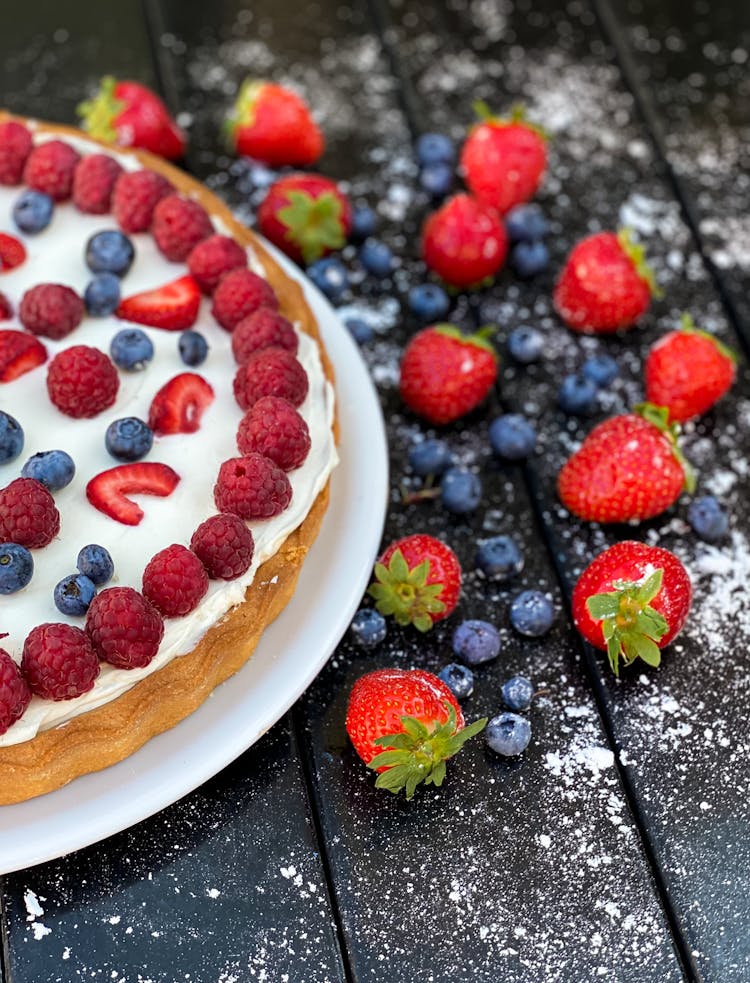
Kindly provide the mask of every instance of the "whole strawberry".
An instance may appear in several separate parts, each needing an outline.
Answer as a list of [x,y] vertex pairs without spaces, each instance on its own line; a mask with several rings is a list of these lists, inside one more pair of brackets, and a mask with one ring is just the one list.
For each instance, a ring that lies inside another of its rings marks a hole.
[[504,227],[495,210],[486,204],[466,194],[458,194],[449,199],[442,207],[427,218],[422,233],[422,256],[427,266],[450,285],[462,288],[473,287],[496,275],[503,265],[508,251],[508,240]]
[[379,773],[375,786],[396,793],[405,788],[407,799],[411,799],[418,784],[441,786],[446,774],[445,761],[455,755],[468,740],[484,728],[487,719],[480,719],[466,727],[460,706],[445,683],[433,674],[419,670],[381,669],[367,674],[356,681],[350,695],[346,720],[347,732],[357,753],[368,766]]
[[445,424],[455,420],[472,410],[484,400],[494,385],[497,377],[498,361],[495,351],[487,336],[493,332],[494,328],[484,328],[473,334],[465,334],[453,325],[443,324],[424,329],[415,335],[405,349],[400,370],[400,393],[408,407],[431,423]]
[[93,99],[80,103],[78,113],[82,119],[82,128],[92,136],[104,142],[125,147],[134,147],[146,150],[170,160],[179,159],[185,154],[186,138],[183,131],[172,118],[162,100],[146,86],[134,81],[119,81],[108,75],[102,80],[99,91]]
[[435,622],[448,617],[457,606],[461,585],[461,566],[455,554],[444,542],[425,534],[414,534],[393,542],[381,556],[374,569],[375,579],[368,592],[376,601],[377,610],[384,615],[393,615],[398,624],[405,625],[412,624],[422,632],[429,630]]
[[283,166],[306,167],[313,165],[321,156],[324,146],[323,136],[313,119],[307,104],[299,95],[284,86],[257,79],[246,79],[242,84],[232,115],[226,123],[231,146],[237,152],[263,162],[274,168]]
[[522,107],[514,107],[510,118],[501,118],[493,115],[485,103],[476,102],[474,108],[480,120],[470,131],[462,149],[460,163],[466,183],[474,195],[504,215],[514,207],[531,199],[537,191],[547,164],[546,137],[542,131],[524,119]]
[[651,348],[644,365],[646,398],[651,402],[668,408],[670,421],[683,422],[707,412],[732,387],[736,374],[736,355],[712,335],[696,328],[691,317],[687,314],[682,317],[681,328],[666,335]]
[[558,494],[564,506],[581,519],[603,523],[640,521],[659,515],[674,503],[684,488],[691,490],[693,486],[692,471],[677,447],[677,427],[668,425],[667,409],[646,403],[638,405],[633,412],[608,419],[595,427],[561,469],[557,482]]
[[692,589],[688,574],[679,559],[668,550],[634,541],[622,541],[597,556],[581,575],[572,593],[573,617],[578,630],[596,648],[607,651],[612,670],[618,676],[620,659],[626,667],[639,658],[650,666],[659,666],[661,658],[660,650],[670,643],[683,627],[691,605]]
[[582,240],[572,250],[555,287],[554,296],[554,308],[569,328],[579,332],[610,333],[631,326],[648,310],[652,296],[660,296],[653,273],[646,261],[643,247],[633,242],[628,230],[622,229],[616,234],[608,232],[597,233]]
[[276,181],[270,188],[258,211],[259,230],[275,245],[293,259],[308,265],[325,255],[344,246],[351,228],[352,212],[348,199],[334,182],[322,176],[313,174],[294,174]]

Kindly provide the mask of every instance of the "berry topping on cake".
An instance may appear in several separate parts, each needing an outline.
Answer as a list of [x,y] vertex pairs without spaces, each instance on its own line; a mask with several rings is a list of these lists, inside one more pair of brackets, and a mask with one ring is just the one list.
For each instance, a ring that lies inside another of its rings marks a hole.
[[157,288],[132,295],[122,300],[116,311],[117,316],[121,319],[171,331],[181,331],[191,327],[195,322],[199,311],[201,296],[200,290],[191,276],[186,275]]
[[119,460],[131,462],[139,460],[148,454],[153,444],[153,431],[145,422],[138,418],[131,416],[112,421],[105,432],[105,446],[110,455]]
[[8,120],[0,123],[0,185],[13,186],[21,182],[25,165],[33,146],[32,136],[26,126],[16,120]]
[[62,413],[77,419],[94,417],[115,403],[119,385],[119,378],[116,367],[106,354],[95,348],[83,345],[76,345],[59,352],[50,362],[47,372],[47,391],[52,402]]
[[20,231],[26,234],[34,235],[42,231],[49,225],[54,213],[54,202],[51,196],[37,191],[27,190],[22,193],[14,204],[12,212],[14,222]]
[[172,378],[154,396],[149,413],[149,424],[153,431],[160,436],[179,433],[193,433],[198,430],[205,410],[214,400],[214,389],[199,374],[186,372]]
[[13,307],[6,295],[0,292],[0,321],[8,320],[13,317]]
[[132,265],[135,255],[135,251],[132,241],[122,232],[118,230],[103,230],[92,235],[87,242],[85,250],[85,259],[87,267],[94,273],[111,273],[119,277],[125,276]]
[[12,724],[22,716],[31,699],[31,691],[20,669],[10,655],[4,650],[0,648],[0,734],[4,734]]
[[272,347],[278,347],[286,349],[296,356],[298,350],[299,340],[291,322],[277,311],[263,307],[244,318],[236,325],[231,338],[232,351],[238,364],[244,364],[255,352]]
[[24,446],[24,431],[19,422],[12,416],[4,411],[0,410],[0,464],[10,462],[19,456]]
[[35,146],[31,151],[25,164],[23,176],[24,181],[31,189],[50,195],[54,201],[64,201],[71,197],[74,173],[81,156],[69,144],[61,140],[54,139]]
[[112,273],[104,272],[96,275],[87,285],[84,291],[84,302],[87,313],[91,316],[98,317],[108,316],[114,313],[119,305],[121,297],[121,289],[119,277]]
[[88,544],[79,551],[76,563],[77,569],[91,580],[96,586],[100,586],[110,580],[114,571],[114,565],[110,553],[103,547],[97,544]]
[[232,580],[244,574],[250,567],[254,553],[254,540],[251,532],[242,519],[231,513],[222,513],[210,517],[198,526],[191,539],[190,547],[200,560],[211,579]]
[[52,493],[60,490],[70,484],[75,474],[75,465],[73,460],[67,452],[57,449],[36,453],[27,460],[22,469],[22,476],[35,479],[41,483]]
[[115,183],[122,173],[122,167],[113,157],[103,153],[95,153],[83,157],[78,163],[74,172],[72,194],[73,202],[78,209],[84,213],[100,215],[107,214],[110,210]]
[[143,594],[164,617],[183,616],[194,610],[208,589],[208,576],[198,556],[184,545],[174,544],[157,552],[148,563],[143,574]]
[[140,506],[126,496],[135,494],[167,497],[173,492],[180,480],[179,475],[168,465],[158,462],[137,462],[117,466],[100,473],[89,481],[86,488],[86,494],[89,501],[95,508],[117,521],[127,525],[138,525],[145,514]]
[[0,233],[0,273],[7,272],[21,265],[25,260],[27,255],[26,250],[22,242],[15,237],[5,233]]
[[172,262],[184,262],[195,246],[213,234],[213,226],[210,218],[205,210],[197,201],[183,197],[178,194],[171,194],[160,201],[154,210],[151,230],[158,248],[165,257]]
[[308,265],[323,256],[344,246],[349,236],[352,215],[350,203],[336,183],[329,179],[315,174],[294,174],[277,180],[270,188],[258,211],[258,221],[261,232],[274,244],[293,259]]
[[54,589],[54,603],[60,612],[73,617],[85,615],[92,600],[96,593],[96,588],[93,582],[81,572],[68,575],[58,582]]
[[447,283],[460,288],[473,287],[496,275],[504,263],[508,248],[507,235],[497,212],[490,206],[466,194],[458,194],[451,198],[426,220],[422,234],[422,255],[426,265]]
[[44,623],[32,629],[24,642],[21,669],[33,693],[41,698],[58,701],[76,698],[92,689],[100,670],[99,660],[87,634],[79,628],[64,623]]
[[120,369],[130,372],[142,371],[154,357],[154,347],[152,341],[145,332],[137,328],[128,328],[119,330],[114,336],[110,345],[110,354],[114,362]]
[[27,548],[16,543],[4,542],[0,544],[0,595],[7,595],[15,593],[23,589],[32,579],[34,568],[33,557]]
[[200,332],[192,330],[187,330],[181,334],[178,340],[178,349],[181,360],[187,365],[192,367],[196,367],[202,364],[206,359],[208,355],[209,347],[205,337]]
[[123,232],[130,234],[148,231],[151,227],[154,209],[160,200],[173,192],[173,186],[165,177],[150,170],[123,172],[117,180],[114,189],[112,201],[112,211],[117,222]]
[[234,394],[238,404],[244,410],[249,409],[256,401],[264,396],[272,395],[286,399],[296,407],[302,404],[307,394],[309,385],[306,371],[292,353],[282,348],[268,348],[255,353],[237,371],[234,381]]
[[187,258],[187,265],[190,273],[198,284],[202,292],[209,295],[213,293],[221,278],[226,273],[237,268],[247,267],[247,253],[232,237],[219,234],[213,234],[199,242],[191,251]]
[[258,453],[252,453],[246,456],[231,459],[222,463],[214,490],[214,500],[219,511],[232,513],[245,520],[266,519],[281,513],[291,501],[292,491],[287,475],[271,460]]
[[258,452],[273,460],[283,471],[289,471],[302,465],[307,457],[311,443],[307,424],[294,407],[285,399],[275,396],[265,396],[254,403],[240,422],[237,434],[237,444],[242,455]]
[[238,154],[246,155],[276,168],[284,166],[309,167],[319,159],[324,149],[323,135],[313,119],[308,105],[298,94],[281,85],[248,77],[242,84],[231,116],[227,122],[229,141]]
[[43,548],[58,534],[60,527],[60,516],[50,492],[38,481],[30,478],[21,477],[12,481],[4,488],[0,490],[0,541],[16,543],[29,549]]
[[72,288],[63,285],[51,283],[43,283],[29,289],[22,297],[19,310],[19,319],[26,329],[36,335],[47,337],[54,340],[59,340],[67,336],[80,324],[85,312],[83,300]]
[[144,596],[132,587],[110,587],[97,594],[89,607],[86,620],[86,632],[98,657],[117,668],[126,669],[146,667],[156,655],[164,633],[164,624],[158,612]]
[[266,307],[276,310],[278,306],[278,301],[273,290],[266,280],[249,270],[244,268],[230,271],[223,276],[213,294],[212,314],[221,326],[231,333],[240,321],[260,308]]

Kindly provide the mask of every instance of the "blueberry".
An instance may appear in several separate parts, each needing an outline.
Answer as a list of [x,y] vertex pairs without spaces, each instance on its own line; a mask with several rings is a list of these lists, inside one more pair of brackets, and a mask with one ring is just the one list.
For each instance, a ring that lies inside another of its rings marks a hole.
[[377,216],[373,209],[366,206],[360,206],[353,209],[350,237],[353,242],[361,242],[374,234],[377,228]]
[[716,542],[724,537],[728,531],[729,523],[727,513],[715,497],[711,496],[704,496],[693,501],[690,505],[688,511],[688,520],[695,533],[703,540],[710,543]]
[[18,421],[12,415],[0,410],[0,464],[10,462],[19,456],[24,446],[24,432]]
[[393,269],[394,261],[391,250],[382,242],[373,238],[367,238],[359,250],[359,259],[366,272],[378,278],[383,278],[389,276]]
[[438,677],[446,684],[456,698],[460,700],[467,698],[472,694],[474,687],[474,673],[467,667],[457,663],[452,663],[447,665],[438,673]]
[[0,543],[0,594],[5,595],[17,592],[25,587],[31,580],[33,573],[34,565],[32,556],[28,549],[15,543]]
[[105,435],[105,445],[109,453],[118,460],[130,462],[143,458],[151,449],[153,442],[153,432],[145,422],[136,417],[127,417],[113,421],[107,428]]
[[334,303],[340,301],[350,285],[347,269],[340,260],[335,257],[327,257],[317,261],[307,268],[307,275],[323,294]]
[[433,475],[437,476],[442,474],[452,465],[453,457],[449,447],[443,440],[432,438],[417,443],[410,449],[408,459],[410,467],[415,474],[421,477]]
[[135,255],[135,250],[131,241],[125,234],[118,230],[104,230],[91,236],[86,244],[85,257],[86,264],[92,272],[97,273],[109,272],[119,277],[125,276],[132,265]]
[[181,333],[178,340],[178,348],[181,359],[186,365],[193,367],[200,365],[206,360],[209,346],[204,336],[199,332],[192,330],[188,330]]
[[469,665],[478,665],[494,659],[498,656],[500,648],[500,638],[497,629],[490,623],[480,620],[467,620],[459,624],[455,630],[452,641],[453,650],[456,655]]
[[531,736],[531,729],[529,721],[516,713],[504,712],[489,720],[485,733],[485,740],[490,749],[503,756],[515,756],[524,752],[528,746]]
[[92,600],[96,593],[96,587],[90,579],[81,573],[77,573],[67,576],[58,582],[54,589],[54,602],[59,611],[70,616],[80,616],[85,615]]
[[544,335],[534,327],[520,326],[512,331],[508,338],[508,351],[514,360],[522,364],[530,364],[540,359],[544,348]]
[[40,192],[31,190],[27,190],[20,195],[13,207],[13,218],[19,230],[27,234],[33,234],[43,231],[49,224],[52,218],[54,210],[54,202],[50,195]]
[[450,303],[448,295],[443,288],[436,284],[426,283],[417,285],[409,291],[408,304],[411,311],[419,320],[425,323],[435,322],[441,319],[447,314]]
[[518,242],[511,248],[510,259],[510,264],[520,278],[530,278],[545,271],[549,265],[550,258],[547,246],[540,239],[530,242],[524,241]]
[[549,230],[548,223],[540,207],[534,204],[524,204],[511,209],[505,217],[505,225],[510,243],[531,242],[542,239],[547,235]]
[[511,537],[504,535],[498,535],[479,543],[475,559],[475,565],[490,580],[501,582],[507,581],[522,570],[524,565],[524,557],[518,546]]
[[154,357],[154,347],[149,337],[139,328],[126,328],[117,332],[112,340],[110,347],[110,353],[113,360],[118,367],[126,371],[141,371]]
[[441,481],[441,504],[450,512],[454,514],[464,514],[474,511],[481,502],[483,491],[479,476],[465,468],[451,467],[444,474]]
[[355,318],[349,318],[344,322],[347,328],[356,342],[361,345],[368,343],[374,339],[374,332],[370,324],[361,318],[353,317]]
[[35,479],[41,483],[52,493],[60,490],[70,484],[75,474],[75,465],[71,456],[63,450],[56,449],[36,453],[26,461],[22,469],[22,476]]
[[515,711],[527,709],[531,704],[534,693],[534,687],[530,680],[522,676],[514,676],[503,684],[501,691],[504,702],[510,709]]
[[454,181],[454,168],[448,163],[435,163],[426,166],[420,171],[419,181],[422,189],[435,198],[442,198],[449,194],[453,187]]
[[519,414],[505,414],[492,421],[489,428],[489,438],[492,449],[497,455],[508,460],[520,460],[531,454],[534,449],[537,437],[536,430],[526,418]]
[[598,387],[588,379],[579,373],[565,376],[558,392],[558,404],[565,413],[580,416],[587,416],[594,412],[598,399]]
[[554,619],[554,607],[550,597],[537,590],[526,590],[517,595],[513,600],[510,607],[510,621],[513,628],[523,635],[530,637],[541,637],[549,631]]
[[76,564],[78,570],[96,585],[100,586],[110,580],[114,571],[114,565],[110,553],[103,547],[97,544],[88,544],[79,551]]
[[599,388],[608,387],[619,374],[619,367],[616,361],[611,356],[604,354],[600,354],[588,358],[582,367],[581,374],[587,379]]
[[350,626],[351,633],[360,645],[367,648],[375,646],[384,640],[386,636],[386,623],[384,617],[376,610],[369,608],[361,608],[355,614]]
[[455,147],[451,139],[443,134],[430,132],[420,135],[416,143],[416,157],[421,168],[440,163],[451,165],[455,163],[456,155]]
[[104,272],[96,275],[87,285],[84,292],[84,302],[88,314],[92,316],[106,316],[111,314],[117,309],[121,295],[119,278],[114,273]]

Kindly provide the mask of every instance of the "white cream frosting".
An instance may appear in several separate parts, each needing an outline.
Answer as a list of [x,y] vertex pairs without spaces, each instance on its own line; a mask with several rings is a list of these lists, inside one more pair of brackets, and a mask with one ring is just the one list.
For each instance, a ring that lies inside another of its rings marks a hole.
[[[0,465],[0,487],[19,476],[24,462],[37,451],[65,449],[77,465],[73,483],[53,495],[61,516],[61,532],[47,547],[33,551],[34,575],[29,585],[20,592],[0,597],[0,631],[9,633],[0,644],[19,662],[25,637],[35,625],[64,620],[83,628],[85,618],[69,618],[59,612],[53,601],[54,584],[74,570],[79,549],[89,543],[100,543],[111,552],[116,572],[108,586],[127,585],[140,589],[143,570],[151,555],[174,542],[188,545],[196,526],[215,511],[213,488],[221,461],[238,455],[235,432],[243,414],[233,398],[232,383],[236,367],[231,351],[231,336],[216,323],[204,297],[194,329],[203,333],[209,343],[209,358],[194,370],[182,363],[177,348],[179,333],[142,327],[154,343],[155,357],[145,370],[135,373],[119,372],[120,386],[115,405],[92,419],[75,420],[61,414],[48,399],[45,382],[48,362],[8,384],[0,384],[0,407],[18,420],[26,434],[23,451],[15,461]],[[290,506],[275,519],[249,524],[255,540],[254,562],[245,575],[231,582],[211,581],[207,595],[190,615],[165,620],[165,634],[157,656],[145,669],[120,670],[103,663],[93,690],[73,700],[57,702],[34,698],[23,716],[0,739],[0,746],[19,743],[112,700],[173,659],[192,650],[206,631],[242,600],[259,567],[303,521],[338,461],[333,434],[334,394],[324,374],[316,342],[300,331],[299,359],[308,374],[309,394],[299,410],[310,429],[311,450],[303,466],[289,473],[293,493]],[[118,464],[105,450],[104,433],[111,420],[133,415],[147,420],[151,399],[164,382],[184,371],[197,371],[213,386],[215,397],[195,434],[156,437],[146,460],[168,463],[182,478],[170,497],[134,496],[145,512],[138,526],[126,526],[97,511],[86,499],[85,488],[91,477]],[[54,282],[71,286],[81,294],[92,276],[84,261],[85,243],[94,232],[117,227],[113,217],[82,215],[71,203],[57,205],[50,227],[34,237],[19,234],[12,219],[12,207],[22,189],[0,187],[0,229],[21,238],[29,255],[19,268],[0,275],[0,289],[17,309],[24,291],[41,282]],[[168,262],[158,251],[149,234],[131,236],[137,254],[133,266],[122,282],[123,296],[157,287],[186,273],[185,265]],[[86,317],[78,328],[62,341],[42,340],[51,358],[59,351],[77,343],[97,347],[108,353],[112,336],[128,324],[113,317]],[[128,170],[140,166],[131,156],[113,154]],[[82,153],[98,149],[83,139],[72,141]],[[249,266],[262,273],[257,258],[248,250]],[[0,322],[0,328],[21,328],[19,320]],[[216,231],[225,231],[215,218]]]

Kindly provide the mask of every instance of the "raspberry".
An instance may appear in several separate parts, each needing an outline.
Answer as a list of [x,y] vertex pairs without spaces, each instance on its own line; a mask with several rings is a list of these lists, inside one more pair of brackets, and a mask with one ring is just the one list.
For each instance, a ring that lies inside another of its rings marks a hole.
[[56,201],[64,201],[70,197],[73,184],[74,171],[81,157],[68,143],[55,139],[38,145],[32,149],[26,161],[23,174],[23,180],[31,189],[48,194]]
[[227,460],[221,465],[217,481],[214,487],[214,500],[219,511],[232,513],[246,520],[270,518],[282,512],[291,501],[292,489],[286,474],[271,460],[258,453],[252,453],[246,456]]
[[158,612],[144,596],[131,587],[112,587],[104,590],[95,596],[88,609],[86,620],[86,631],[99,657],[115,667],[125,669],[146,667],[157,653],[164,631],[164,624]]
[[29,289],[22,297],[19,310],[19,318],[26,329],[35,334],[58,340],[67,336],[78,326],[84,316],[85,308],[83,301],[74,290],[64,285],[45,283]]
[[90,214],[105,214],[109,212],[115,184],[123,169],[114,158],[102,153],[96,153],[84,157],[78,164],[74,173],[72,194],[73,202],[80,211]]
[[212,311],[214,317],[225,330],[232,332],[240,321],[259,308],[263,307],[278,308],[278,301],[273,290],[265,280],[248,269],[237,269],[224,274],[214,292]]
[[247,410],[259,399],[264,396],[273,395],[286,399],[295,406],[299,406],[307,395],[308,387],[307,373],[291,352],[281,348],[269,348],[252,355],[245,364],[239,367],[233,383],[235,399],[243,410]]
[[13,120],[0,123],[0,185],[16,185],[20,183],[22,178],[24,167],[33,145],[32,137],[28,129],[22,124]]
[[213,233],[211,220],[204,208],[196,201],[172,193],[158,202],[154,210],[151,231],[161,253],[171,262],[184,262],[194,247]]
[[52,403],[63,413],[77,419],[94,417],[115,402],[119,385],[119,376],[113,363],[107,355],[95,348],[77,344],[62,351],[53,358],[48,367],[47,378],[47,389]]
[[262,307],[241,320],[234,329],[231,341],[233,354],[238,364],[243,364],[254,352],[271,347],[282,347],[297,355],[299,339],[290,321],[276,311]]
[[194,247],[187,258],[188,269],[204,294],[212,294],[222,276],[233,269],[247,266],[247,256],[245,250],[233,239],[224,235],[216,234],[208,237]]
[[172,193],[173,187],[167,179],[153,171],[141,170],[122,173],[115,183],[112,201],[113,214],[122,231],[129,234],[148,231],[151,225],[155,207],[161,199]]
[[47,545],[58,534],[60,527],[60,516],[52,496],[45,486],[35,479],[21,477],[14,480],[0,491],[0,541],[16,543],[29,549],[41,548]]
[[22,716],[31,699],[31,691],[19,668],[9,654],[0,648],[0,734],[4,734],[12,724]]
[[164,617],[172,617],[185,615],[194,610],[208,589],[208,576],[198,556],[185,546],[174,544],[156,553],[147,564],[143,574],[143,594]]
[[44,623],[33,628],[24,642],[21,669],[33,693],[43,698],[58,701],[75,698],[91,690],[100,670],[99,660],[87,634],[79,628],[63,623]]
[[230,513],[224,513],[207,518],[195,531],[189,546],[199,558],[211,579],[233,580],[249,570],[254,552],[254,541],[251,531],[239,517]]
[[237,436],[237,443],[241,454],[247,455],[255,451],[271,459],[284,471],[289,471],[300,466],[306,458],[311,444],[308,427],[305,421],[291,404],[285,399],[275,396],[265,396],[258,400],[245,415],[239,425]]

